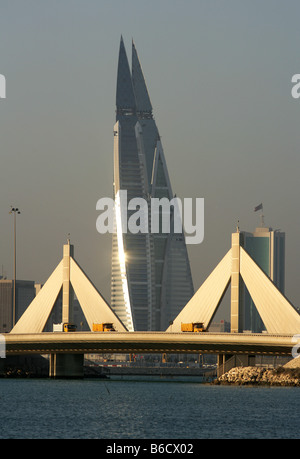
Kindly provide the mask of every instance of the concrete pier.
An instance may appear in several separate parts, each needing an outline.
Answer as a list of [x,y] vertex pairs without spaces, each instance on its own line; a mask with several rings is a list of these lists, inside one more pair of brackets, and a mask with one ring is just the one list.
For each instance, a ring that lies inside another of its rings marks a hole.
[[49,372],[49,378],[60,378],[64,379],[71,378],[83,378],[84,374],[84,354],[69,354],[58,353],[50,355]]

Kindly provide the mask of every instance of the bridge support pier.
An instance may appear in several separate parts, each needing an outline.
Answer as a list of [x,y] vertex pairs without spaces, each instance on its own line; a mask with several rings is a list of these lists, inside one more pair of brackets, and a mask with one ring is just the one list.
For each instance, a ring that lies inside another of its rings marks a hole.
[[6,367],[5,363],[6,363],[4,358],[2,358],[4,359],[0,358],[0,376],[3,376],[5,373],[5,365]]
[[241,366],[242,367],[251,366],[255,366],[255,355],[245,354],[218,354],[217,369],[217,377],[219,377],[230,370],[232,368]]
[[58,378],[65,379],[69,378],[72,379],[83,378],[84,374],[84,354],[67,354],[58,353],[54,354],[50,354],[49,371],[49,378]]

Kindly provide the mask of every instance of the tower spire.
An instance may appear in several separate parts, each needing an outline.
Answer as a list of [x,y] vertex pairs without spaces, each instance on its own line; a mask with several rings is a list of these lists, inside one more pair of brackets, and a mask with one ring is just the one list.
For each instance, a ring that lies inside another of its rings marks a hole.
[[136,109],[136,105],[132,82],[131,74],[123,40],[123,37],[121,36],[119,52],[118,70],[117,77],[117,89],[116,96],[117,116],[117,120],[119,115],[128,114],[134,114]]
[[136,99],[137,110],[142,117],[152,117],[152,106],[146,84],[141,66],[136,49],[136,48],[134,43],[132,39],[132,79],[134,91]]

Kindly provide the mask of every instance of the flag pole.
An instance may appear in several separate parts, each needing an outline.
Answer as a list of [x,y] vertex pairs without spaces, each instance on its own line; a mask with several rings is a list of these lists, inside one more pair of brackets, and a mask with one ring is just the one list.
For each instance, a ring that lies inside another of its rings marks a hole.
[[261,227],[264,227],[265,226],[264,219],[263,209],[262,208],[261,214],[260,218],[261,216]]
[[261,216],[260,214],[261,223],[261,227],[264,227],[265,226],[264,219],[263,209],[263,205],[261,202],[261,204],[257,206],[254,208],[254,212],[259,211],[257,210],[261,210]]

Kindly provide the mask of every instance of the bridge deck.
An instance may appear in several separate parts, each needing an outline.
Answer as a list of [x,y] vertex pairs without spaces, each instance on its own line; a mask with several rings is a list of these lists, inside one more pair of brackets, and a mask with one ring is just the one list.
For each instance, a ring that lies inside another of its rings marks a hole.
[[91,332],[73,332],[71,333],[48,333],[26,334],[5,334],[6,353],[10,355],[15,354],[25,354],[36,353],[40,354],[61,353],[187,353],[201,353],[254,354],[277,355],[290,355],[294,344],[292,335],[287,335],[232,333],[183,333],[149,332],[115,332],[111,333]]

